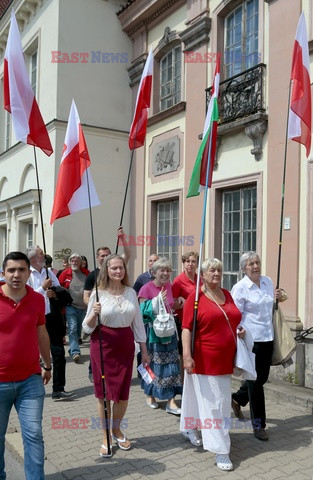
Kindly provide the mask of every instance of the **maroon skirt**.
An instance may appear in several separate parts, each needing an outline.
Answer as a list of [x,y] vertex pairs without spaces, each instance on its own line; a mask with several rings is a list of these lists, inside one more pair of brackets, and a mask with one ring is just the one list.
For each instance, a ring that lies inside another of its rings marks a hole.
[[[119,328],[110,328],[105,326],[101,326],[101,330],[103,369],[105,378],[106,399],[116,402],[128,400],[133,367],[134,353],[134,336],[131,327]],[[99,344],[100,346],[98,326],[91,336],[90,349],[90,354],[95,394],[96,398],[103,398],[101,359],[100,355]]]

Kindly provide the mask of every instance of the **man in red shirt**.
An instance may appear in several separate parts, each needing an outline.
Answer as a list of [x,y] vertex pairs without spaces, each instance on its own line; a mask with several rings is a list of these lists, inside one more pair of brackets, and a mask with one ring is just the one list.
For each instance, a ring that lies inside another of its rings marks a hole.
[[[45,325],[45,305],[43,297],[26,284],[30,274],[30,264],[26,255],[20,252],[11,252],[5,258],[3,264],[3,273],[6,283],[0,287],[0,478],[5,478],[4,463],[5,435],[11,410],[14,404],[19,417],[24,446],[24,467],[26,479],[44,480],[44,448],[42,430],[42,415],[45,391],[43,386],[48,383],[51,377],[50,347],[48,334]],[[43,367],[40,366],[39,360],[40,354],[43,361]]]

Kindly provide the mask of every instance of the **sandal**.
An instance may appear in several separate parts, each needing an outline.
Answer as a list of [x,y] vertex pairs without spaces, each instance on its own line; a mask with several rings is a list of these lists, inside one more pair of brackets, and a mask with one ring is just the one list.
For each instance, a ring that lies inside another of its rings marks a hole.
[[[119,448],[123,450],[129,450],[131,448],[131,444],[129,440],[124,435],[123,438],[119,438],[115,437],[112,433],[112,439],[116,441],[118,445]],[[127,443],[125,442],[129,442],[129,445],[127,446],[122,445],[123,443]]]
[[110,445],[110,453],[108,453],[108,447],[106,445],[102,444],[101,447],[104,451],[105,449],[107,453],[105,454],[101,454],[103,453],[99,452],[100,457],[105,458],[113,457],[112,456],[112,445]]

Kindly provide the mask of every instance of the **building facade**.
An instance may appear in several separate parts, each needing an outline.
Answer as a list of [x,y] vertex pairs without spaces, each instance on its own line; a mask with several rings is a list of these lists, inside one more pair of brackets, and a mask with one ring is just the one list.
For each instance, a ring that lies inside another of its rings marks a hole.
[[[223,286],[229,289],[241,276],[238,259],[244,251],[255,250],[261,255],[263,272],[277,282],[278,256],[283,169],[291,62],[296,28],[301,11],[305,12],[308,30],[311,64],[313,59],[313,5],[309,0],[186,0],[161,0],[157,1],[131,0],[118,14],[123,30],[133,42],[132,65],[129,71],[134,98],[144,61],[150,48],[154,50],[153,103],[151,110],[145,147],[137,150],[131,198],[131,221],[133,238],[143,235],[147,242],[137,250],[137,270],[152,251],[171,256],[175,272],[180,270],[180,256],[183,251],[198,250],[203,202],[203,196],[186,199],[191,174],[199,147],[217,54],[221,52],[220,119],[218,130],[218,144],[212,187],[209,192],[204,257],[213,256],[223,259],[224,268]],[[294,142],[288,141],[280,284],[288,293],[289,299],[283,306],[284,313],[294,333],[313,325],[312,310],[312,155],[306,160],[305,149]],[[312,341],[308,337],[303,346],[299,345],[289,375],[313,389],[312,362],[313,358]],[[281,367],[273,369],[273,375],[285,377],[286,373]]]
[[[71,103],[75,100],[85,135],[91,161],[91,172],[101,204],[92,211],[96,247],[104,244],[115,248],[129,161],[128,132],[131,119],[131,93],[126,66],[130,65],[131,43],[126,34],[122,33],[116,12],[120,7],[120,2],[97,0],[13,0],[1,3],[3,9],[0,24],[0,68],[3,84],[3,60],[9,28],[12,6],[18,21],[26,63],[32,86],[49,133],[54,152],[50,158],[36,148],[46,250],[53,256],[55,266],[59,267],[63,254],[77,251],[86,255],[92,268],[92,247],[89,214],[88,209],[58,220],[51,226],[50,221],[56,183]],[[37,185],[33,150],[31,146],[16,142],[12,128],[11,116],[4,110],[1,94],[0,120],[0,260],[8,251],[21,250],[34,243],[42,245],[42,238]],[[127,203],[125,215],[125,231],[129,226],[129,206]]]

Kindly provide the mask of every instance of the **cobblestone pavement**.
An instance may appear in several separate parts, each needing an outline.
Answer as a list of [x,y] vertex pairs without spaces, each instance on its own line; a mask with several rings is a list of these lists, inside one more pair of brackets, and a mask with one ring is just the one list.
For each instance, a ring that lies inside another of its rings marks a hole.
[[[51,398],[52,384],[46,387],[46,395],[43,425],[45,441],[46,461],[46,480],[64,480],[137,479],[148,478],[152,480],[197,479],[219,479],[224,476],[232,480],[254,479],[259,480],[293,479],[298,480],[313,479],[313,451],[312,447],[313,425],[312,410],[297,406],[289,402],[286,396],[278,400],[267,399],[268,429],[270,440],[263,443],[254,437],[249,428],[242,428],[243,424],[234,420],[234,426],[231,430],[231,456],[234,466],[234,472],[222,472],[216,467],[213,454],[191,445],[188,440],[179,434],[179,418],[165,412],[165,402],[160,402],[160,408],[156,410],[149,409],[145,403],[145,399],[135,372],[133,376],[130,399],[125,421],[127,425],[125,432],[132,442],[132,449],[124,452],[113,445],[113,458],[101,459],[98,454],[102,437],[97,424],[96,401],[93,394],[93,388],[88,379],[89,345],[84,343],[82,349],[82,359],[80,364],[75,364],[69,358],[67,365],[67,390],[75,391],[77,396],[75,401],[53,402]],[[12,412],[7,437],[7,446],[22,460],[23,453],[16,414]],[[69,428],[73,419],[79,419],[79,428]],[[248,419],[248,409],[242,410]]]

